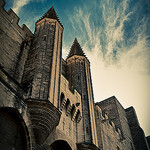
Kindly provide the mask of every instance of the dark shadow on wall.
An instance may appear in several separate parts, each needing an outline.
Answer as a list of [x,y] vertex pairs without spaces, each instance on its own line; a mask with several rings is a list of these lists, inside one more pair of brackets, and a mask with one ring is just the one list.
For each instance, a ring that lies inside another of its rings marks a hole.
[[0,149],[5,150],[28,150],[29,148],[29,138],[26,126],[25,125],[24,121],[22,117],[18,111],[19,110],[17,110],[13,108],[7,107],[4,107],[0,108]]

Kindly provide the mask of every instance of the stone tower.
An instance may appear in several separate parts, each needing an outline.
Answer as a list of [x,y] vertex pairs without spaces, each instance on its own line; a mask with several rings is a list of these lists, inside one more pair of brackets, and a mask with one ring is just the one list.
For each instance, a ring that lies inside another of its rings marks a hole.
[[91,78],[90,67],[90,63],[86,56],[85,55],[76,38],[75,39],[72,46],[70,50],[70,52],[66,60],[67,62],[68,73],[67,74],[71,89],[75,89],[79,92],[81,96],[82,106],[82,110],[83,114],[82,115],[82,119],[78,132],[79,133],[78,138],[79,136],[78,142],[91,143],[98,145],[97,144],[97,139],[95,121],[94,108],[93,91]]
[[49,100],[54,106],[58,108],[58,102],[60,87],[61,62],[62,50],[62,43],[63,27],[59,20],[55,11],[53,7],[51,7],[51,9],[39,20],[36,23],[35,31],[34,36],[28,58],[26,62],[23,80],[22,79],[23,84],[26,88],[30,88],[30,92],[29,94],[30,98],[35,99],[45,100]]

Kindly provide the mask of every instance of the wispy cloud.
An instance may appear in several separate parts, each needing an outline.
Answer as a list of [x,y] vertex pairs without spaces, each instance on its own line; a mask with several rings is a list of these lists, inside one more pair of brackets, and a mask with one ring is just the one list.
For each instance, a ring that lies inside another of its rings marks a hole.
[[18,14],[22,7],[23,7],[28,4],[28,3],[32,1],[37,2],[44,2],[44,0],[13,0],[13,4],[12,8],[16,14]]
[[18,14],[21,8],[26,5],[31,1],[33,0],[14,0],[13,4],[13,8],[12,8],[16,14]]
[[[148,24],[150,21],[148,17],[144,15],[140,18],[141,13],[139,9],[141,3],[136,3],[134,7],[129,8],[129,1],[125,0],[121,2],[116,4],[116,1],[110,0],[102,0],[99,4],[100,9],[96,12],[91,13],[88,7],[84,7],[84,9],[80,7],[74,9],[74,14],[70,17],[70,21],[73,27],[73,31],[77,34],[80,43],[88,57],[91,62],[91,66],[95,99],[97,101],[102,100],[110,96],[115,95],[123,105],[124,107],[128,107],[132,105],[136,108],[141,124],[144,128],[147,134],[150,133],[148,118],[149,109],[150,101],[149,103],[150,95],[148,89],[150,89],[150,44],[149,46],[150,35],[148,32]],[[100,19],[101,25],[94,25],[94,19]],[[101,18],[95,17],[95,13],[102,14]],[[98,7],[97,5],[93,4],[93,7]]]

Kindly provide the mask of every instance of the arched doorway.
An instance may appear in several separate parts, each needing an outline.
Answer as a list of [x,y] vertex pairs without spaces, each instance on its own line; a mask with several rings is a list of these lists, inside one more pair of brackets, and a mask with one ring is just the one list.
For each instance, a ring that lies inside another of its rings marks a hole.
[[22,117],[16,109],[7,107],[2,107],[4,108],[0,108],[0,148],[3,150],[28,150],[29,148],[28,136],[24,121]]
[[66,141],[62,140],[58,140],[54,142],[53,142],[50,147],[51,149],[52,150],[72,150],[70,146]]

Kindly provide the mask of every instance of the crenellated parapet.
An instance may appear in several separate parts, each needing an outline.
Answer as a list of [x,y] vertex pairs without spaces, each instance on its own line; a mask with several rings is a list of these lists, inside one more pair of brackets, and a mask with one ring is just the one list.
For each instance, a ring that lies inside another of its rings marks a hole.
[[6,1],[2,0],[0,2],[0,11],[3,15],[4,19],[12,25],[14,29],[15,30],[19,33],[22,38],[29,37],[33,35],[29,28],[24,24],[20,27],[19,24],[18,25],[20,19],[15,12],[11,9],[8,10],[8,12],[4,9],[5,3],[5,2]]
[[60,111],[65,111],[66,115],[67,116],[71,116],[71,119],[74,123],[75,119],[77,119],[77,122],[81,122],[80,121],[82,117],[81,101],[81,97],[79,93],[74,89],[74,92],[72,92],[69,88],[69,83],[67,79],[62,75],[61,74],[61,79],[60,94],[60,100],[59,104],[60,103],[59,107]]
[[[95,106],[96,110],[96,120],[97,128],[98,138],[98,142],[100,149],[111,149],[112,145],[114,149],[118,147],[122,147],[124,143],[122,140],[122,135],[120,129],[116,127],[116,126],[112,120],[111,122],[107,114],[103,113],[101,109],[98,105]],[[105,145],[103,144],[107,142],[111,143],[107,145]]]
[[0,60],[0,64],[7,73],[14,79],[18,82],[21,83],[21,81],[23,74],[24,67],[28,54],[31,44],[31,42],[33,35],[32,33],[26,25],[24,23],[21,28],[18,24],[20,19],[15,12],[11,9],[8,10],[8,13],[4,8],[5,4],[4,0],[1,0],[0,3],[0,45],[1,51]]
[[101,109],[97,104],[96,106],[96,115],[98,120],[103,124],[105,124],[105,126],[106,126],[112,130],[112,133],[113,131],[115,135],[116,133],[121,136],[121,132],[119,128],[118,129],[112,120],[111,122],[107,114],[103,113]]

